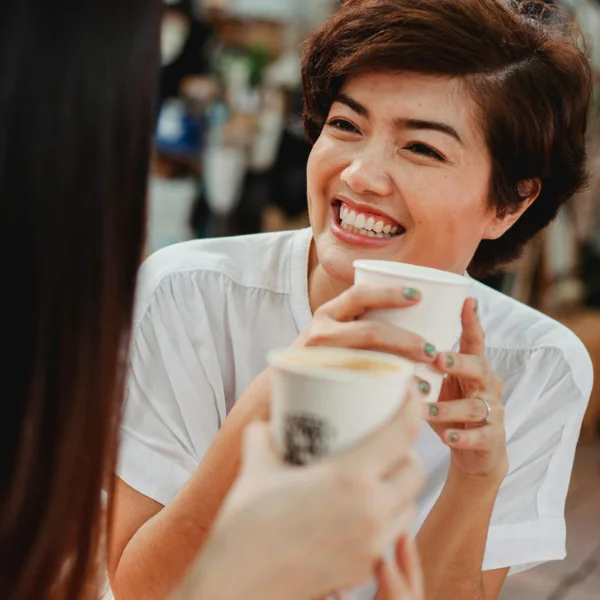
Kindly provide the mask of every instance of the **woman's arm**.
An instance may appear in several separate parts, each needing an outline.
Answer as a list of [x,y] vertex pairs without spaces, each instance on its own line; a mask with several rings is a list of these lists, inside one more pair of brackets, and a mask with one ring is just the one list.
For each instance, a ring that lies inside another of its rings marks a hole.
[[[452,468],[440,496],[416,537],[418,549],[423,559],[423,568],[427,598],[433,600],[491,600],[496,599],[506,575],[503,569],[500,574],[501,580],[498,587],[498,572],[482,573],[482,567],[487,537],[491,516],[501,481],[471,478]],[[495,584],[496,591],[486,590],[486,577],[493,579],[488,584]]]
[[445,353],[438,356],[436,366],[448,375],[439,402],[426,407],[427,419],[432,427],[451,451],[451,463],[443,490],[419,532],[417,542],[423,561],[427,595],[429,600],[496,600],[507,572],[503,570],[481,575],[489,527],[497,496],[508,470],[508,463],[504,422],[504,408],[501,402],[502,383],[493,372],[485,356],[484,334],[476,314],[477,304],[471,299],[465,303],[462,318],[463,330],[459,353]]

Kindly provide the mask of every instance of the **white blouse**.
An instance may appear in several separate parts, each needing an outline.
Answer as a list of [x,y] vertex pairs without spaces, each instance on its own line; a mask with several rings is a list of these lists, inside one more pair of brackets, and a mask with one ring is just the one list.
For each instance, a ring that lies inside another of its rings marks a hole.
[[[265,368],[267,351],[289,346],[311,320],[307,286],[307,268],[311,230],[289,232],[187,242],[160,251],[145,262],[140,273],[131,361],[118,474],[128,485],[164,505],[169,503],[190,478],[231,408],[252,380]],[[565,556],[565,502],[579,430],[592,387],[592,365],[586,349],[573,333],[544,315],[473,280],[471,295],[478,299],[479,312],[486,335],[486,352],[493,368],[504,383],[505,418],[510,469],[495,505],[485,552],[484,570],[512,567],[513,572]],[[442,489],[449,465],[449,450],[425,423],[416,449],[428,473],[428,483],[420,498],[417,528],[422,524]]]

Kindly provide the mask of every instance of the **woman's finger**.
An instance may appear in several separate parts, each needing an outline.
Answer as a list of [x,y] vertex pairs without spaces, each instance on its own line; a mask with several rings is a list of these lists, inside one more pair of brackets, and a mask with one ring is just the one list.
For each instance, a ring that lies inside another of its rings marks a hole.
[[396,562],[415,600],[423,600],[424,596],[424,587],[423,576],[420,559],[418,553],[415,543],[406,536],[403,536],[398,542],[396,546]]
[[450,352],[439,353],[434,365],[443,372],[467,381],[474,385],[474,389],[483,390],[490,395],[501,397],[502,393],[502,381],[493,373],[486,357]]
[[368,309],[383,309],[404,308],[413,306],[421,300],[421,293],[414,288],[391,286],[374,286],[354,285],[333,300],[325,304],[316,311],[315,315],[322,315],[327,316],[337,321],[350,321],[362,316]]
[[379,586],[379,591],[377,596],[377,600],[415,600],[411,594],[409,587],[397,565],[393,559],[384,558],[377,564],[375,573]]
[[491,442],[495,439],[496,433],[495,429],[491,427],[482,427],[470,429],[448,429],[443,434],[443,438],[446,444],[452,448],[464,450],[485,451],[489,449]]
[[342,323],[335,320],[327,320],[323,322],[309,334],[304,342],[306,346],[324,346],[376,350],[404,357],[419,362],[433,363],[437,354],[435,347],[419,336],[406,330],[398,328],[383,322],[366,320],[348,322]]
[[503,407],[500,402],[490,400],[485,402],[480,398],[471,398],[447,402],[439,402],[427,404],[423,406],[423,418],[432,424],[439,423],[459,423],[478,424],[486,421],[491,422],[495,420],[499,413],[503,412]]
[[462,333],[460,343],[460,349],[461,353],[481,356],[485,356],[485,334],[480,322],[477,312],[478,308],[477,301],[473,298],[468,298],[464,304],[461,318],[462,322]]

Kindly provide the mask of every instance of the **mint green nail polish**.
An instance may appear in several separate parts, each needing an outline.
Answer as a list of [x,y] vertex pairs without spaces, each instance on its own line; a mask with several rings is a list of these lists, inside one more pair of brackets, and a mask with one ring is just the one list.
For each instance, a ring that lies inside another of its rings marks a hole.
[[405,299],[412,300],[417,300],[419,299],[421,295],[419,291],[417,289],[413,288],[405,288],[403,291],[403,295]]
[[432,358],[433,358],[437,355],[437,351],[434,345],[427,343],[425,346],[424,350],[426,355]]
[[452,443],[456,443],[459,441],[459,437],[458,433],[454,432],[453,432],[449,434],[449,441]]
[[439,409],[436,405],[432,404],[429,407],[429,412],[430,416],[435,417],[439,414]]
[[449,355],[447,355],[446,358],[446,362],[447,368],[451,368],[454,366],[455,362],[453,356]]
[[419,380],[418,385],[419,390],[424,394],[429,394],[430,390],[431,392],[431,387],[429,383],[428,382],[423,380]]

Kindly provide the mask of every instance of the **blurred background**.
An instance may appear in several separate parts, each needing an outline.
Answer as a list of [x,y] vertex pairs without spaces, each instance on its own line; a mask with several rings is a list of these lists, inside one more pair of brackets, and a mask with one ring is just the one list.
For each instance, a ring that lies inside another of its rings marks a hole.
[[[307,226],[305,167],[310,148],[303,136],[301,120],[300,41],[334,10],[337,0],[166,0],[162,29],[162,69],[160,89],[160,112],[157,124],[149,196],[150,206],[147,254],[171,244],[195,238],[254,233]],[[568,504],[569,558],[561,563],[553,563],[509,579],[502,600],[583,600],[600,598],[600,442],[598,437],[600,416],[600,0],[560,0],[575,17],[589,40],[596,79],[596,93],[588,139],[592,179],[590,187],[565,208],[551,228],[538,237],[519,261],[486,283],[559,319],[578,334],[593,356],[598,380],[584,424]]]

